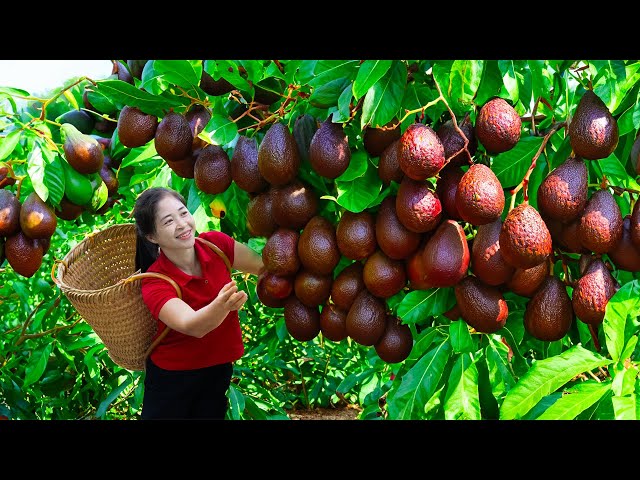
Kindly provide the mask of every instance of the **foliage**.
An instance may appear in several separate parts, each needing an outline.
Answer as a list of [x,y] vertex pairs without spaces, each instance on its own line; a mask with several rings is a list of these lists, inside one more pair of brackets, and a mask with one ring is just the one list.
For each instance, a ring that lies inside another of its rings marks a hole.
[[[323,180],[304,164],[300,176],[320,193],[322,213],[374,211],[385,197],[396,193],[398,184],[384,186],[377,174],[378,159],[363,150],[363,137],[367,127],[381,127],[395,120],[404,130],[418,118],[435,127],[468,114],[473,123],[480,107],[495,95],[509,100],[523,120],[522,139],[514,149],[492,157],[480,147],[474,160],[492,166],[512,206],[526,199],[536,207],[536,192],[545,175],[571,153],[565,126],[586,88],[594,88],[621,127],[618,146],[608,158],[589,162],[590,191],[608,180],[624,215],[629,212],[640,189],[630,151],[640,127],[640,62],[619,60],[170,60],[153,60],[146,63],[141,77],[124,82],[116,73],[101,82],[84,77],[63,87],[48,98],[36,98],[21,89],[0,87],[0,159],[16,182],[5,186],[23,200],[33,190],[54,208],[59,208],[65,189],[60,115],[81,105],[96,119],[95,138],[110,139],[109,155],[121,164],[116,170],[119,186],[116,195],[106,195],[106,188],[96,188],[91,205],[75,220],[60,220],[40,269],[30,278],[21,277],[4,259],[0,266],[0,416],[12,419],[131,419],[139,417],[143,388],[141,373],[125,370],[114,363],[98,337],[74,309],[50,277],[59,260],[90,233],[113,224],[130,222],[135,197],[148,186],[169,185],[183,194],[200,230],[221,229],[260,252],[266,238],[251,238],[245,221],[249,195],[234,184],[222,194],[210,195],[197,189],[192,179],[179,177],[156,152],[152,142],[129,150],[119,142],[116,126],[119,110],[128,105],[162,118],[170,109],[182,113],[195,103],[205,105],[213,115],[199,137],[221,147],[231,156],[240,133],[261,140],[270,125],[281,120],[292,130],[295,120],[303,114],[344,124],[353,156],[349,169],[334,181]],[[387,300],[388,309],[410,327],[415,343],[407,360],[387,365],[373,350],[349,340],[334,343],[321,335],[306,343],[289,336],[281,309],[265,307],[256,296],[255,277],[241,280],[250,299],[240,313],[246,353],[235,365],[228,419],[286,419],[291,408],[355,404],[362,407],[360,419],[637,419],[640,415],[638,364],[640,286],[637,273],[614,268],[613,274],[621,287],[607,304],[604,322],[594,333],[583,323],[575,320],[567,336],[556,342],[542,342],[524,331],[523,316],[528,299],[514,294],[505,295],[510,311],[505,327],[491,335],[477,332],[460,320],[453,321],[444,315],[455,303],[453,288],[404,290]],[[199,84],[203,73],[229,82],[234,89],[221,95],[207,94]],[[567,254],[557,260],[553,270],[578,278],[577,255]],[[226,216],[217,219],[210,207],[218,201],[226,206]],[[272,103],[259,102],[266,92],[276,96]]]

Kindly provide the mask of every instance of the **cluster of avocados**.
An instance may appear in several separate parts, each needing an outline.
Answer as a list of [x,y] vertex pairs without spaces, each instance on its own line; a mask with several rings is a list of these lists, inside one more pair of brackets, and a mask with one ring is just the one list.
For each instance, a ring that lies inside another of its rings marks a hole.
[[[618,268],[640,272],[640,210],[636,204],[631,215],[624,220],[609,188],[589,192],[587,161],[609,157],[618,144],[618,124],[599,97],[588,89],[581,99],[567,128],[573,153],[547,176],[538,189],[538,209],[524,201],[506,213],[504,187],[489,166],[474,159],[479,144],[490,157],[513,149],[521,139],[521,117],[506,100],[494,96],[479,109],[474,126],[468,115],[458,123],[447,120],[434,129],[418,119],[402,132],[397,119],[382,127],[367,127],[359,140],[370,157],[377,157],[378,176],[391,193],[376,206],[357,213],[341,208],[335,215],[324,215],[319,193],[299,175],[304,162],[320,177],[331,183],[349,168],[352,152],[343,124],[333,123],[331,115],[322,121],[307,114],[297,117],[292,128],[280,120],[268,126],[261,141],[240,134],[230,157],[220,146],[207,144],[197,136],[211,118],[208,109],[196,104],[183,114],[170,111],[160,120],[133,107],[124,107],[117,122],[121,144],[133,148],[153,140],[157,151],[179,177],[193,178],[198,189],[211,194],[223,193],[233,182],[249,194],[247,225],[250,235],[267,238],[262,254],[266,269],[258,280],[257,295],[265,306],[283,309],[287,331],[298,341],[310,341],[319,334],[336,343],[348,337],[361,345],[373,346],[382,360],[391,364],[405,360],[413,347],[412,330],[390,311],[386,300],[401,291],[453,287],[457,305],[445,315],[453,320],[460,318],[479,333],[494,333],[504,326],[509,313],[504,294],[509,291],[528,298],[524,321],[527,332],[538,340],[555,341],[567,334],[575,318],[596,327],[603,321],[606,304],[618,287],[602,254]],[[554,250],[580,255],[580,278],[570,286],[553,274]],[[230,86],[217,85],[216,94]]]

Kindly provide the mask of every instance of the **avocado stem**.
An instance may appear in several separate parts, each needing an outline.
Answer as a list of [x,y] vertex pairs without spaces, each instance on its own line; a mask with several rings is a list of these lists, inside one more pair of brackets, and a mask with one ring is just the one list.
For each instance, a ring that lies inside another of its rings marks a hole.
[[509,212],[515,207],[515,201],[517,192],[524,188],[523,194],[524,202],[528,202],[528,185],[530,177],[537,164],[537,160],[544,150],[547,143],[553,134],[554,134],[561,128],[565,128],[567,125],[567,121],[562,122],[558,122],[553,125],[545,135],[541,144],[538,150],[531,160],[531,163],[522,181],[510,192],[512,196],[511,198]]
[[592,324],[588,324],[592,339],[597,352],[601,351],[600,350],[600,346],[598,338],[598,335],[594,328]]

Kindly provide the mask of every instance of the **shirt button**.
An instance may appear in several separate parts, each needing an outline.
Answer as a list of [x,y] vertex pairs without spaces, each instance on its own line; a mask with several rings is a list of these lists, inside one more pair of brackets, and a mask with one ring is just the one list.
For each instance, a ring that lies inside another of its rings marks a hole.
[[204,282],[206,284],[208,284],[208,280],[206,278]]

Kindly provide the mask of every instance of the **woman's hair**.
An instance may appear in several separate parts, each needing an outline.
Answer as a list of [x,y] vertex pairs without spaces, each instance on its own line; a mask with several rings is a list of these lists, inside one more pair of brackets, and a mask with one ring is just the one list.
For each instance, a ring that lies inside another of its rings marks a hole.
[[136,247],[135,268],[145,272],[158,257],[159,253],[159,246],[148,240],[145,236],[156,233],[155,221],[158,203],[165,197],[169,195],[174,197],[186,206],[186,202],[183,196],[171,189],[160,187],[154,187],[146,190],[139,195],[136,200],[133,212],[136,226]]

